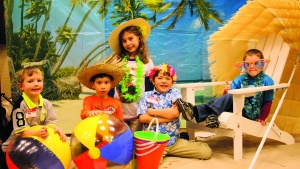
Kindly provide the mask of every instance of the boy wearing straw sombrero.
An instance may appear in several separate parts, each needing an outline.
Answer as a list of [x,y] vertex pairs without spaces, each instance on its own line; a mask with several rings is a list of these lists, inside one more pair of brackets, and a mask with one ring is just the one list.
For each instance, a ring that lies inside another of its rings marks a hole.
[[[211,156],[212,150],[206,143],[190,141],[180,138],[179,139],[180,120],[179,122],[180,113],[175,103],[177,99],[181,97],[180,91],[176,88],[172,87],[177,78],[174,68],[166,64],[162,64],[157,66],[150,70],[149,76],[151,81],[155,86],[154,90],[146,92],[145,93],[138,106],[138,116],[141,123],[143,123],[143,128],[144,130],[148,129],[149,124],[153,118],[157,118],[159,123],[159,129],[160,133],[168,134],[170,136],[170,140],[163,154],[163,157],[167,155],[188,158],[205,159],[209,159]],[[149,131],[156,131],[156,125],[151,125]]]
[[117,86],[114,95],[114,97],[120,100],[123,110],[124,120],[133,132],[136,131],[141,130],[142,126],[137,118],[137,108],[138,104],[144,93],[148,85],[147,80],[148,75],[151,68],[153,68],[153,63],[149,56],[147,47],[146,42],[150,34],[151,28],[149,23],[145,20],[141,18],[137,18],[121,23],[117,28],[113,30],[109,37],[109,43],[110,47],[115,54],[117,54],[117,58],[121,59],[127,63],[124,67],[129,68],[128,72],[126,72],[124,77]]
[[109,96],[108,92],[118,84],[123,77],[126,71],[127,70],[123,68],[124,62],[120,61],[121,60],[116,60],[111,56],[103,59],[100,63],[90,67],[85,68],[78,73],[78,80],[86,87],[95,90],[96,92],[94,95],[85,97],[83,101],[83,107],[80,115],[82,119],[89,117],[98,115],[104,113],[113,115],[117,117],[123,121],[123,116],[121,103],[116,99]]

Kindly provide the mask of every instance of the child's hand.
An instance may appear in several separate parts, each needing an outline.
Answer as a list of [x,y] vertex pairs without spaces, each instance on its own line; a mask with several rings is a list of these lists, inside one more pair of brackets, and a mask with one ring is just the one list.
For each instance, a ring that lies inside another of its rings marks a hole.
[[65,134],[60,128],[56,127],[55,132],[59,134],[60,135],[60,139],[64,142],[68,141],[67,140],[67,136]]
[[175,103],[173,103],[172,106],[173,109],[178,109],[177,106],[177,104]]
[[173,103],[171,108],[175,110],[176,112],[180,113],[178,107],[176,106],[178,105],[174,103],[174,105]]
[[153,108],[148,108],[148,113],[146,113],[150,116],[153,116],[152,112]]
[[91,117],[96,116],[104,113],[100,110],[92,110],[87,113],[87,117]]
[[41,138],[46,139],[49,135],[48,131],[46,126],[42,126],[40,130],[38,130],[38,134]]
[[229,82],[227,81],[225,81],[226,84],[225,89],[226,91],[231,90],[231,86]]
[[257,122],[261,123],[262,126],[266,126],[266,121],[261,119],[256,119]]

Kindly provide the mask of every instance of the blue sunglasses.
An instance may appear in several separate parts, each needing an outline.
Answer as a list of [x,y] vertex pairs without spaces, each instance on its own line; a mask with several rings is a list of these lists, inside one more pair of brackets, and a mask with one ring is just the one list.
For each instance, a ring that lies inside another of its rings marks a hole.
[[249,70],[250,66],[253,65],[258,69],[262,71],[263,71],[267,68],[268,64],[271,61],[268,59],[261,59],[254,62],[251,62],[243,61],[236,64],[235,65],[238,70],[242,73],[244,73]]

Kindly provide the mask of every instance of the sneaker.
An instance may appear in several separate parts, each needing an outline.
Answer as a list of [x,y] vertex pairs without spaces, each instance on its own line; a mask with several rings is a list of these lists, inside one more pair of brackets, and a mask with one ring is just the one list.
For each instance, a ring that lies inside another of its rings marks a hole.
[[177,106],[179,111],[182,115],[182,116],[185,120],[190,121],[194,118],[193,105],[189,103],[184,101],[180,98],[178,98],[175,102]]
[[218,120],[218,116],[214,115],[216,114],[213,114],[209,115],[206,119],[206,127],[211,128],[218,128],[220,123]]

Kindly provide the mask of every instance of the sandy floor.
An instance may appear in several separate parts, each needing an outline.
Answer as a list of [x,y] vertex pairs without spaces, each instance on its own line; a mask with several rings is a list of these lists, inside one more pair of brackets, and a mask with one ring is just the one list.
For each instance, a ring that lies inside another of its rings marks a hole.
[[[191,168],[205,168],[209,169],[213,168],[232,169],[245,169],[249,167],[254,156],[257,148],[260,142],[260,138],[256,138],[251,136],[244,136],[244,152],[243,159],[235,161],[233,159],[233,145],[232,138],[220,137],[216,137],[211,139],[205,140],[211,147],[213,151],[213,155],[211,159],[202,161],[193,159],[187,159],[172,157],[168,157],[165,159],[160,167],[161,169],[166,168],[174,169]],[[276,141],[267,140],[253,168],[258,169],[263,169],[267,168],[274,169],[283,169],[281,168],[291,169],[298,168],[300,164],[300,136],[295,136],[297,142],[292,145],[285,145]]]
[[[203,140],[209,144],[213,151],[212,159],[206,160],[189,159],[174,157],[165,157],[158,169],[183,169],[188,168],[195,169],[193,168],[210,169],[214,168],[231,169],[247,169],[250,165],[261,139],[250,136],[244,136],[244,144],[243,159],[235,161],[233,159],[233,143],[232,138],[222,137],[216,137]],[[295,135],[296,144],[286,145],[279,142],[267,139],[265,144],[253,168],[256,169],[263,169],[267,168],[274,169],[290,169],[299,168],[300,164],[300,135]],[[71,134],[74,128],[81,120],[79,116],[82,105],[82,99],[87,95],[92,94],[92,91],[86,91],[80,96],[80,100],[74,100],[52,101],[59,120],[59,125],[63,130],[65,132]],[[69,168],[76,168],[73,163]]]

